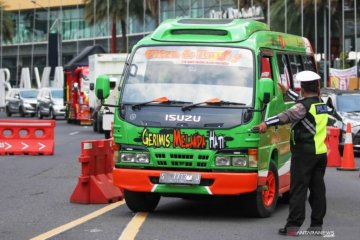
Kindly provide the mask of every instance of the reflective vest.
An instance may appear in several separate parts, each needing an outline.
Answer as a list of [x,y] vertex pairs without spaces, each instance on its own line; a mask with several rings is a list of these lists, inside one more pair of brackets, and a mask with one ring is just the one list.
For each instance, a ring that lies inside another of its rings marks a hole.
[[323,154],[327,152],[325,141],[327,130],[328,112],[326,104],[320,101],[319,97],[309,97],[303,99],[297,102],[303,104],[306,110],[306,114],[304,118],[293,125],[291,135],[291,150],[293,154]]

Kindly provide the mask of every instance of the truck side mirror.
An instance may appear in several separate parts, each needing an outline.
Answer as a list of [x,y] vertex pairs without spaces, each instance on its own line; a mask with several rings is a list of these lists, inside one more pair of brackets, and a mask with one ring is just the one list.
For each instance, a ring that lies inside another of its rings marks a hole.
[[96,78],[95,93],[97,98],[101,100],[107,99],[110,93],[110,80],[108,76],[104,75],[101,75]]
[[271,78],[260,78],[259,83],[259,98],[264,104],[268,104],[271,100],[273,97],[274,82],[273,81]]

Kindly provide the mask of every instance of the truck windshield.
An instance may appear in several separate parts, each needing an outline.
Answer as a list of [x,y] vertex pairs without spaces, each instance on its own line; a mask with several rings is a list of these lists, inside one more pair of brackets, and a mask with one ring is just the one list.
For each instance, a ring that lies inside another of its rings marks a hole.
[[226,101],[243,103],[247,106],[251,106],[253,101],[254,71],[254,62],[252,53],[249,49],[217,47],[190,46],[159,46],[155,47],[144,47],[137,49],[129,69],[128,79],[126,81],[122,98],[122,103],[128,103],[132,104],[149,101],[160,96],[165,96],[175,101],[182,101],[196,103],[204,101],[208,99],[216,98]]

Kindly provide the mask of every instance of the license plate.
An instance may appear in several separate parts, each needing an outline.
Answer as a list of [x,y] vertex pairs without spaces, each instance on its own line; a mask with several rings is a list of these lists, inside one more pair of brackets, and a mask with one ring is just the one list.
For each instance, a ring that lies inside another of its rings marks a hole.
[[174,184],[186,184],[195,185],[199,184],[201,179],[201,175],[197,173],[186,173],[168,172],[164,172],[160,174],[159,182],[161,183]]

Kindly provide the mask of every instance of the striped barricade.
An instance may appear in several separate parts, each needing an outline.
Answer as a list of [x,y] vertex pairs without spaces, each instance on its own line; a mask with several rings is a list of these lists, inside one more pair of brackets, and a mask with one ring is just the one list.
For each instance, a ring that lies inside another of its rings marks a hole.
[[56,124],[55,120],[22,120],[12,119],[6,120],[0,120],[0,155],[54,155],[54,129]]

